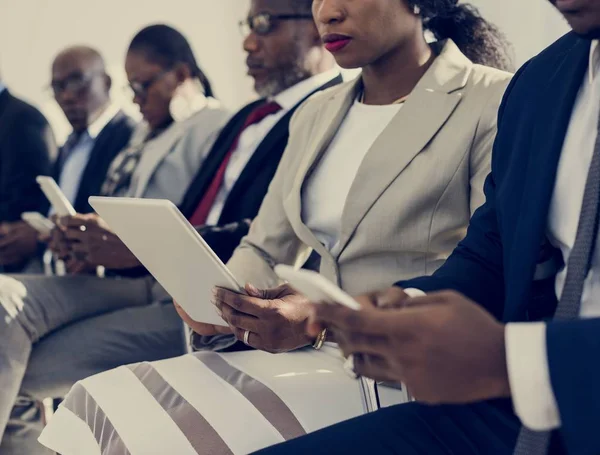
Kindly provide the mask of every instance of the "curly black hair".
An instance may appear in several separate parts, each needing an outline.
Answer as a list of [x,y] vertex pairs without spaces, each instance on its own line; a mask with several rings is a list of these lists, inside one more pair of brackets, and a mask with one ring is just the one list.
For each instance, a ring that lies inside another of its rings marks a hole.
[[197,63],[196,59],[189,43],[182,33],[167,25],[161,24],[157,24],[146,27],[137,33],[130,44],[128,51],[142,52],[148,59],[166,68],[170,68],[179,63],[187,64],[193,77],[198,79],[202,85],[206,96],[214,96],[212,88],[208,79]]
[[458,0],[406,0],[410,8],[415,8],[423,19],[424,27],[428,30],[439,40],[451,38],[466,56],[475,63],[493,67],[508,71],[514,70],[511,46],[502,32],[494,25],[485,20],[480,14],[477,8],[469,4],[458,4]]

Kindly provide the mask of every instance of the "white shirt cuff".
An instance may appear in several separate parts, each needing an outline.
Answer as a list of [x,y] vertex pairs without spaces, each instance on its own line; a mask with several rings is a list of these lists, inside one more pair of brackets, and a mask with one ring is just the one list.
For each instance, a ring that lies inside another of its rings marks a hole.
[[426,295],[427,294],[423,291],[419,289],[415,288],[408,288],[403,290],[405,294],[406,294],[411,298],[421,297]]
[[515,411],[524,426],[535,431],[549,431],[560,427],[561,423],[557,403],[551,385],[547,354],[546,337],[546,323],[541,322],[537,323],[520,323],[508,324],[505,329],[505,338],[507,365],[512,398]]

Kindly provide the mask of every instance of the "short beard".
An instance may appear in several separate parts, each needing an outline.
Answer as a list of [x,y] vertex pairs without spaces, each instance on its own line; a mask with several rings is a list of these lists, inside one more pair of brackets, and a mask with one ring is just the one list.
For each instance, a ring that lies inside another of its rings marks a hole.
[[311,75],[307,70],[297,66],[281,73],[276,74],[264,84],[263,84],[255,89],[260,97],[266,98],[275,96],[289,88],[310,77]]

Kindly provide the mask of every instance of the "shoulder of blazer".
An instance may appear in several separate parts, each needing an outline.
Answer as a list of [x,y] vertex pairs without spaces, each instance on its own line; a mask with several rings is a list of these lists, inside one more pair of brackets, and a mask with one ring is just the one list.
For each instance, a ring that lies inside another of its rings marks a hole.
[[191,216],[204,192],[210,180],[220,165],[224,156],[237,136],[250,112],[264,100],[258,100],[245,106],[232,117],[223,128],[215,140],[200,168],[191,182],[185,194],[179,207],[182,213],[186,216]]
[[261,142],[253,156],[253,162],[261,159],[264,155],[276,143],[280,141],[284,141],[280,155],[282,154],[286,146],[290,131],[290,123],[300,110],[304,110],[306,105],[313,102],[313,100],[320,99],[322,96],[329,97],[330,90],[335,90],[340,84],[345,85],[340,74],[320,87],[319,87],[307,95],[294,106],[278,121]]
[[211,151],[217,148],[221,145],[223,141],[229,139],[232,134],[237,134],[243,125],[248,115],[264,100],[260,99],[253,102],[245,106],[236,113],[231,118],[225,125],[218,136],[211,150]]
[[[6,88],[0,95],[0,115],[2,115],[2,110],[9,114],[10,124],[18,125],[22,126],[22,122],[27,122],[36,125],[41,129],[49,127],[49,123],[42,113],[38,109],[24,101],[14,96]],[[3,121],[3,125],[8,123]]]

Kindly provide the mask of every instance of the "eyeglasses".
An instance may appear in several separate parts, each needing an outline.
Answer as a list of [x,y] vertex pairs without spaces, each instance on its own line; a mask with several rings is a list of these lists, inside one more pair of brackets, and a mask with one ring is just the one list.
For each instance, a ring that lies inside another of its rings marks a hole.
[[146,97],[149,89],[157,82],[170,72],[172,68],[161,71],[150,79],[146,81],[142,82],[130,82],[126,88],[130,89],[134,95],[142,99]]
[[92,73],[85,75],[82,73],[74,73],[62,80],[52,80],[50,87],[53,92],[55,97],[66,91],[68,91],[74,94],[81,94],[84,90],[88,89],[92,80],[99,73]]
[[283,14],[277,15],[266,13],[259,13],[253,16],[250,16],[245,20],[239,22],[240,32],[244,37],[248,36],[252,31],[258,35],[265,36],[272,32],[278,21],[291,20],[313,20],[313,16],[304,14]]

